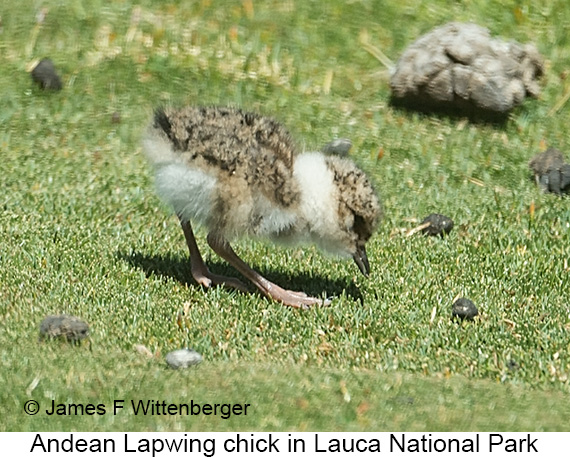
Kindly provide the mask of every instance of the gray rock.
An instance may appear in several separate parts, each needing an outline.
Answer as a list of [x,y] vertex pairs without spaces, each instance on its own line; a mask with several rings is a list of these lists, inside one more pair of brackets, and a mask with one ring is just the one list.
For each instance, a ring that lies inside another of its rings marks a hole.
[[174,369],[181,369],[186,368],[193,365],[199,364],[202,360],[202,355],[192,349],[180,349],[168,353],[166,356],[166,361],[169,366]]
[[544,70],[544,60],[534,45],[511,42],[491,38],[489,30],[474,24],[452,22],[434,29],[417,40],[407,48],[399,60],[392,74],[390,82],[393,101],[421,109],[445,108],[467,110],[475,112],[504,114],[523,101],[527,95],[537,97],[541,91],[538,81]]
[[69,315],[64,314],[60,315],[51,315],[44,318],[40,325],[40,340],[44,340],[46,338],[61,338],[73,343],[76,343],[86,338],[89,334],[89,327],[87,323],[77,317]]

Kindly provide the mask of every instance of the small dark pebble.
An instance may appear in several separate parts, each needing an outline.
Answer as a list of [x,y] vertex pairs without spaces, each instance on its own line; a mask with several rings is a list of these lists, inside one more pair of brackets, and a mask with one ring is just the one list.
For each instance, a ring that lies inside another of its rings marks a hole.
[[202,360],[202,355],[192,349],[180,349],[168,353],[166,356],[166,362],[171,368],[176,369],[186,368],[193,365],[199,364]]
[[429,223],[429,225],[425,227],[421,230],[424,234],[432,236],[436,236],[438,235],[443,236],[447,234],[453,229],[454,223],[452,219],[446,216],[440,214],[432,213],[425,218],[422,222],[421,225]]
[[87,323],[80,319],[74,316],[62,314],[63,315],[51,315],[44,318],[40,325],[40,341],[46,338],[50,338],[54,339],[59,338],[65,339],[69,342],[76,343],[86,338],[89,334],[89,327]]
[[32,78],[43,90],[54,90],[58,91],[62,89],[62,82],[58,74],[52,61],[46,58],[41,60],[34,68],[31,73]]
[[473,320],[478,314],[478,310],[472,301],[466,298],[458,298],[454,303],[452,309],[452,317],[461,319]]

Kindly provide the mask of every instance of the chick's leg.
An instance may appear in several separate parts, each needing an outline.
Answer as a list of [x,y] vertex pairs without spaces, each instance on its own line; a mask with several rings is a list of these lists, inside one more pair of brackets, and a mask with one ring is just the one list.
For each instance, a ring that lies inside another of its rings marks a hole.
[[217,234],[209,233],[207,239],[209,245],[217,254],[228,262],[256,286],[260,290],[262,294],[287,306],[306,309],[314,305],[329,305],[330,301],[307,296],[307,295],[301,292],[296,292],[284,289],[268,280],[250,267],[237,255],[227,240]]
[[190,254],[191,270],[191,274],[197,283],[207,288],[217,285],[222,285],[236,289],[244,292],[248,292],[248,288],[239,279],[235,278],[222,276],[211,273],[205,264],[199,251],[192,229],[190,222],[184,220],[178,216],[184,233]]

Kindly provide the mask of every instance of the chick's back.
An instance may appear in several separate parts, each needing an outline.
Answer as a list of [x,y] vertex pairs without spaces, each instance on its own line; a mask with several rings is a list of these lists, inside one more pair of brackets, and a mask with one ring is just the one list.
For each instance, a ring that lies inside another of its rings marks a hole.
[[[293,165],[296,147],[288,131],[273,119],[238,109],[222,107],[190,107],[180,108],[161,108],[156,110],[150,132],[151,139],[146,141],[147,155],[157,168],[157,183],[163,198],[174,207],[176,212],[197,220],[210,228],[214,227],[231,238],[230,232],[238,231],[239,226],[255,231],[255,221],[261,218],[260,207],[267,207],[267,203],[259,203],[260,198],[274,207],[285,210],[294,208],[298,203],[300,194],[297,183],[293,178]],[[160,179],[161,167],[167,176],[163,177],[162,193]]]

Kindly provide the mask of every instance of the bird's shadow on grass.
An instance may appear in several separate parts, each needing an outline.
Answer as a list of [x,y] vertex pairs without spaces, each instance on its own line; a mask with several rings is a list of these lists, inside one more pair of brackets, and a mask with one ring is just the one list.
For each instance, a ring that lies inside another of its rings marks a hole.
[[[250,266],[271,281],[286,289],[302,291],[312,296],[320,297],[326,292],[327,296],[334,298],[344,294],[352,301],[364,302],[361,292],[349,278],[343,279],[331,279],[320,277],[313,277],[307,273],[300,272],[292,275],[273,270],[267,271],[259,268],[255,265]],[[152,255],[136,252],[127,253],[118,251],[117,257],[144,272],[147,278],[153,276],[172,279],[188,287],[199,287],[192,278],[190,271],[190,263],[188,257]],[[238,278],[250,287],[251,292],[257,293],[254,286],[229,265],[221,261],[209,261],[207,264],[212,273]]]

